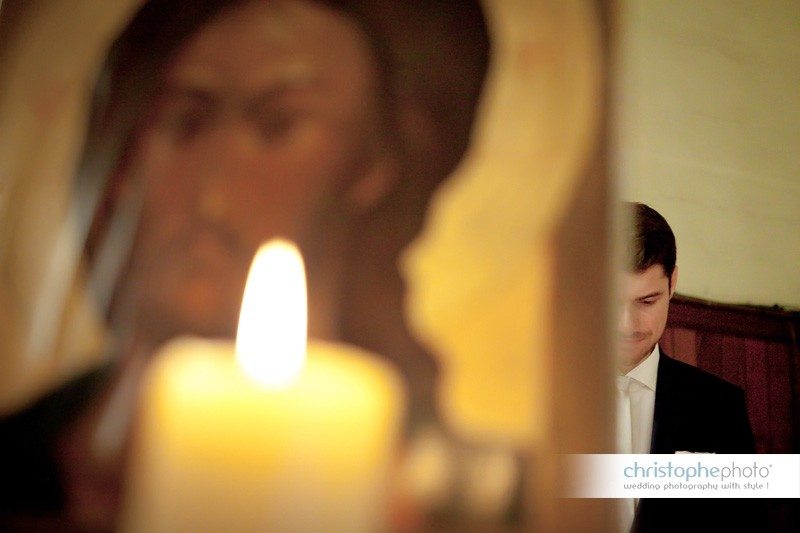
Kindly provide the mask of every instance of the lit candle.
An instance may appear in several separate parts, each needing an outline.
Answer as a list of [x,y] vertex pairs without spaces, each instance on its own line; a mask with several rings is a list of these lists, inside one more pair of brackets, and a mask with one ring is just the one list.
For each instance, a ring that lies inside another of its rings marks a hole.
[[147,376],[122,525],[128,531],[371,531],[385,529],[390,469],[395,460],[405,396],[398,374],[386,362],[355,347],[333,343],[311,342],[306,349],[306,317],[305,278],[299,252],[285,241],[275,241],[261,248],[253,263],[244,296],[236,347],[228,342],[189,338],[174,340],[161,350]]

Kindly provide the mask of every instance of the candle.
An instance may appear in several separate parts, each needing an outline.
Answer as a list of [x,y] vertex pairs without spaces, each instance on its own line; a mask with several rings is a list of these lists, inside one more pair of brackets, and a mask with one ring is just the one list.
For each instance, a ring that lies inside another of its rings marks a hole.
[[390,470],[395,459],[405,396],[398,375],[385,361],[354,347],[337,343],[312,342],[305,346],[305,282],[300,255],[283,241],[264,246],[256,256],[246,288],[235,349],[231,342],[192,338],[175,339],[160,351],[146,378],[139,431],[134,448],[123,520],[123,531],[373,531],[385,528]]

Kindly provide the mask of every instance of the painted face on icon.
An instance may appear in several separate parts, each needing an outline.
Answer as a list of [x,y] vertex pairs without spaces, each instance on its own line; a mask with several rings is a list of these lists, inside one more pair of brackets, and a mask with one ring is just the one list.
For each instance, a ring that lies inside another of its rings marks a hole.
[[364,182],[379,179],[388,151],[378,64],[363,30],[341,12],[309,0],[279,0],[272,2],[245,2],[220,13],[179,47],[165,70],[153,109],[139,132],[125,171],[126,180],[142,188],[143,206],[129,271],[118,293],[118,300],[135,309],[136,321],[162,340],[183,333],[230,337],[234,334],[246,275],[255,251],[262,242],[276,235],[301,241],[326,205],[343,200],[353,189],[372,190]]

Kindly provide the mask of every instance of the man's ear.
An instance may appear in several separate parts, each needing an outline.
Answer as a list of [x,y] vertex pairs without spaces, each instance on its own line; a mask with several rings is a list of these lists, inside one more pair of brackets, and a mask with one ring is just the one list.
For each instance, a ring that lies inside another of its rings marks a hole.
[[677,264],[674,269],[670,278],[670,299],[674,295],[676,288],[678,276],[678,269]]

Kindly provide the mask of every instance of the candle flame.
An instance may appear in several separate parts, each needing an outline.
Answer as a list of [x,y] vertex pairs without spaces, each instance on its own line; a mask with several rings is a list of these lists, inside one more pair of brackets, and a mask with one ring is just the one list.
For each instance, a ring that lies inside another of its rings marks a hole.
[[305,273],[302,256],[294,243],[275,238],[260,247],[251,266],[243,297],[236,342],[236,356],[240,365],[249,376],[269,388],[285,388],[295,382],[304,365],[307,340],[307,301]]

